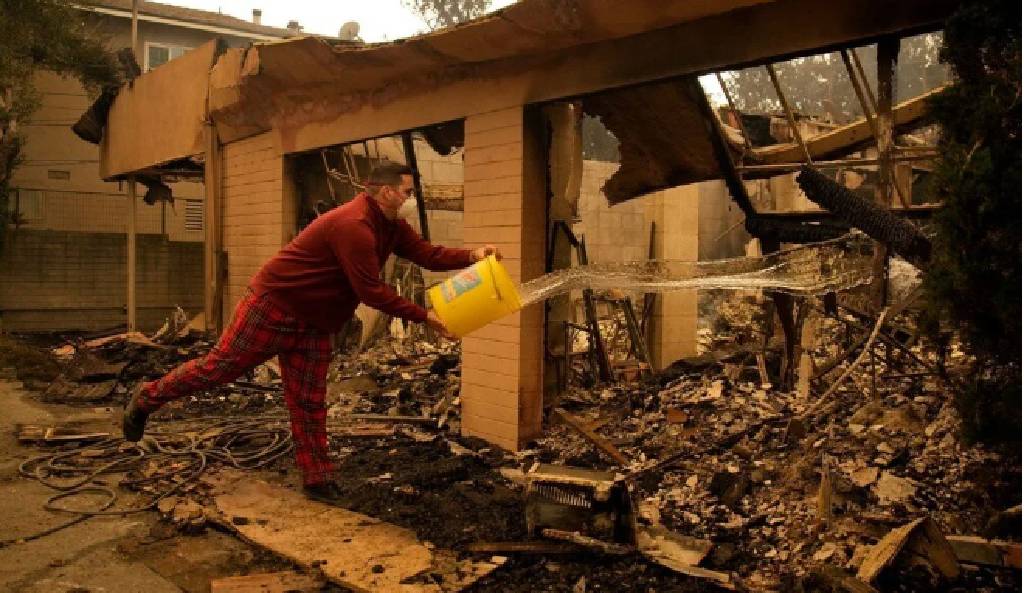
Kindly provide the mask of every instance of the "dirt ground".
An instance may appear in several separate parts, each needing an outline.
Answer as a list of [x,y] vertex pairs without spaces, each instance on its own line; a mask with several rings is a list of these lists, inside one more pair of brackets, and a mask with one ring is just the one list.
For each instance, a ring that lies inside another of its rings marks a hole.
[[418,443],[409,439],[380,442],[354,452],[341,461],[339,473],[347,478],[340,484],[347,498],[343,505],[351,509],[414,530],[420,538],[443,548],[458,549],[467,543],[477,541],[515,541],[525,539],[526,530],[523,500],[519,492],[510,489],[494,470],[504,457],[492,454],[490,463],[485,454],[478,457],[471,455],[453,456],[445,441]]
[[[521,492],[512,488],[493,470],[507,463],[504,456],[488,449],[487,444],[470,438],[461,441],[468,449],[482,451],[478,457],[466,454],[454,457],[444,441],[419,443],[400,438],[356,451],[342,461],[339,474],[346,476],[343,487],[348,499],[341,506],[412,529],[423,539],[441,547],[459,550],[471,542],[519,541],[526,539],[525,508]],[[613,560],[588,554],[512,557],[510,564],[466,590],[470,593],[523,593],[545,591],[623,591],[624,581],[631,591],[685,592],[706,590],[700,584],[641,559],[631,557]]]

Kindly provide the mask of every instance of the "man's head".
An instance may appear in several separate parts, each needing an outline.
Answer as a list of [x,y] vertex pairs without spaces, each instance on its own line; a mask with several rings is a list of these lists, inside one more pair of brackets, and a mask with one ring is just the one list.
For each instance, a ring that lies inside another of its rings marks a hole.
[[391,162],[385,162],[373,168],[366,183],[366,192],[380,204],[386,215],[390,218],[396,218],[399,210],[403,204],[413,193],[413,184],[412,171],[408,166]]

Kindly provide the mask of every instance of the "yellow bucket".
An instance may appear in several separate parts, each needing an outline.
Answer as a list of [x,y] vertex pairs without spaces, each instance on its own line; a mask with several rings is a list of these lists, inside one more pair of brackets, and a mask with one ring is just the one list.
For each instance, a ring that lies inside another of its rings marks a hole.
[[503,265],[493,256],[489,256],[430,289],[428,293],[433,309],[449,330],[458,337],[462,337],[500,318],[517,311],[521,308],[521,301],[517,290]]

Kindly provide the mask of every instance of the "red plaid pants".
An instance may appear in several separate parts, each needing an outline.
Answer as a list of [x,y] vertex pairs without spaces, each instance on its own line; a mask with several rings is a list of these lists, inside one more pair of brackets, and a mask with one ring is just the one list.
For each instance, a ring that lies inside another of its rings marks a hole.
[[237,306],[230,324],[208,355],[182,364],[157,381],[144,384],[138,405],[143,411],[153,412],[167,402],[233,381],[244,372],[277,355],[280,363],[285,400],[289,413],[297,463],[306,485],[319,484],[331,479],[332,466],[329,460],[326,427],[326,378],[331,357],[329,334],[316,329],[284,312],[268,299],[250,292]]

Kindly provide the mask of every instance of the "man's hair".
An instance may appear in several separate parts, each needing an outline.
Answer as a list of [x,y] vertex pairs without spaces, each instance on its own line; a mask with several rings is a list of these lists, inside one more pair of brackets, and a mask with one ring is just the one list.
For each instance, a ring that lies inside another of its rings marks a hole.
[[387,161],[374,167],[370,173],[366,183],[367,189],[371,194],[375,194],[383,186],[397,186],[401,184],[401,179],[403,175],[413,175],[412,169],[406,165]]

